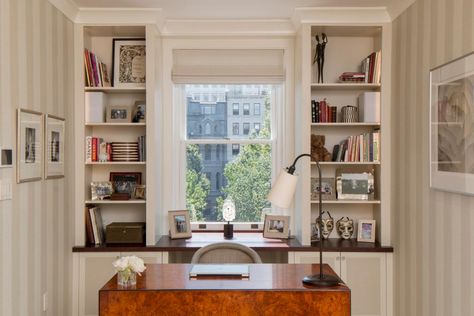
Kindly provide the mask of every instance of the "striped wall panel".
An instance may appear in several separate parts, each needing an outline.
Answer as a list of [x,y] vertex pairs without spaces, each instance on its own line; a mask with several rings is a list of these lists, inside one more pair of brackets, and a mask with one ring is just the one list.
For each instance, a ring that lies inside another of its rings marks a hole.
[[418,0],[393,22],[392,69],[392,124],[394,128],[392,140],[395,176],[392,189],[394,242],[396,251],[395,258],[395,315],[474,315],[474,198],[430,189],[429,180],[429,70],[474,50],[474,0]]
[[[67,122],[66,165],[66,175],[65,179],[45,180],[21,184],[16,184],[16,169],[0,169],[0,179],[11,179],[13,183],[13,200],[0,202],[0,299],[0,316],[22,315],[69,315],[71,300],[71,249],[73,242],[73,214],[72,195],[74,191],[72,187],[73,164],[69,162],[73,156],[73,121],[73,24],[46,0],[0,0],[0,146],[16,148],[16,109],[20,107],[65,117]],[[43,293],[48,293],[48,311],[43,313]]]

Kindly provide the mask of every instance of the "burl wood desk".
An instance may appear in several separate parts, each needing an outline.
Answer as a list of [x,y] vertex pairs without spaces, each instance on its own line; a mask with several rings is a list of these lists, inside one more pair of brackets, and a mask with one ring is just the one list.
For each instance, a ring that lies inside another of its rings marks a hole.
[[[320,265],[312,264],[262,264],[250,265],[250,275],[248,279],[221,277],[190,279],[189,274],[192,264],[153,264],[147,266],[147,270],[142,276],[137,278],[136,289],[125,289],[118,287],[115,275],[99,292],[99,312],[101,316],[136,315],[220,315],[289,315],[293,316],[302,315],[350,315],[350,289],[344,284],[331,288],[305,287],[301,281],[304,276],[317,273]],[[334,274],[329,266],[324,265],[324,272]]]

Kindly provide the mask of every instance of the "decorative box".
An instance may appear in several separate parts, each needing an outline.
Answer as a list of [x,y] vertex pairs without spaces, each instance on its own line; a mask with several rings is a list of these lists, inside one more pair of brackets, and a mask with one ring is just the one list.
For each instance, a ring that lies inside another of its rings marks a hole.
[[114,222],[106,226],[106,243],[145,243],[145,236],[146,226],[144,222]]

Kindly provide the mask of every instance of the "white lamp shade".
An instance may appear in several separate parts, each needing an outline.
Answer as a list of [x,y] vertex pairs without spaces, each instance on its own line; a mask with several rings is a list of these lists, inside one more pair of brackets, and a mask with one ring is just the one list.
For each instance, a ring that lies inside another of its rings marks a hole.
[[288,208],[292,201],[296,188],[297,181],[298,177],[289,173],[285,171],[282,171],[273,185],[271,190],[267,197],[268,201],[277,206],[283,208]]

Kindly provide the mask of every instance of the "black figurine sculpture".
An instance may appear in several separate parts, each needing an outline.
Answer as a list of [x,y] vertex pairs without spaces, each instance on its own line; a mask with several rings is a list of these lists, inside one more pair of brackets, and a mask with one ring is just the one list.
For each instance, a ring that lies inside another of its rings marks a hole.
[[322,33],[321,38],[321,43],[318,33],[315,37],[317,43],[316,46],[315,53],[313,61],[313,64],[317,62],[318,74],[318,83],[322,83],[324,82],[323,75],[324,62],[325,58],[324,56],[325,52],[325,47],[328,42],[328,41],[327,37],[325,33]]

